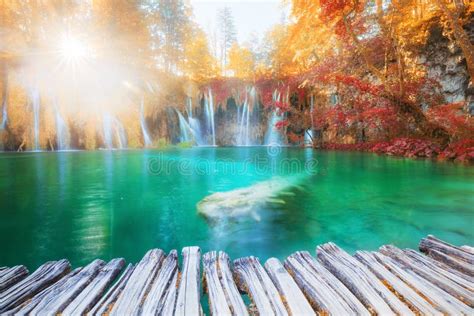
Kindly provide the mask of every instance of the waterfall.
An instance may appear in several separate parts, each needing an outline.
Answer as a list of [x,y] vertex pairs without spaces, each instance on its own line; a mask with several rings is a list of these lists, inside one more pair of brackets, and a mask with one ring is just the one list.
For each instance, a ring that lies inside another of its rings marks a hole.
[[[265,145],[280,146],[283,144],[283,141],[281,133],[275,127],[276,123],[282,119],[282,117],[278,115],[277,110],[274,110],[270,119],[268,122],[267,130],[265,136]],[[273,101],[276,102],[280,101],[281,95],[276,89],[273,94]]]
[[145,147],[150,147],[152,144],[152,142],[148,132],[145,120],[144,109],[144,100],[142,97],[141,101],[140,112],[140,121],[144,142]]
[[187,104],[186,109],[188,117],[188,124],[190,128],[195,141],[198,146],[201,146],[206,144],[203,140],[200,122],[199,121],[198,119],[193,117],[192,103],[192,99],[188,97],[187,100]]
[[121,149],[127,148],[127,139],[125,130],[121,122],[115,118],[114,117],[114,122],[116,127],[116,131],[118,142],[118,147]]
[[103,118],[103,126],[104,142],[107,149],[111,149],[114,148],[114,133],[118,149],[123,149],[127,147],[127,139],[125,130],[121,122],[110,114],[105,114]]
[[110,116],[111,115],[105,114],[103,118],[103,129],[104,143],[107,149],[112,149],[113,147],[112,125],[112,120]]
[[7,99],[5,96],[5,98],[2,105],[2,120],[0,124],[0,130],[4,130],[6,128],[6,124],[8,120],[7,103]]
[[66,150],[70,149],[70,135],[68,127],[61,115],[59,111],[55,100],[55,113],[56,129],[57,145],[57,149],[60,150]]
[[313,134],[314,124],[313,120],[314,106],[314,95],[311,95],[310,100],[310,108],[311,124],[311,128],[306,131],[305,133],[304,140],[304,145],[306,145],[311,146],[313,143]]
[[39,139],[40,134],[39,133],[39,123],[40,115],[39,117],[40,107],[40,95],[38,90],[34,89],[32,93],[32,102],[34,118],[34,143],[33,150],[36,151],[40,150]]
[[192,100],[189,96],[186,101],[187,105],[186,103],[186,109],[188,117],[188,119],[192,119],[193,117],[192,104]]
[[304,145],[309,146],[311,146],[313,142],[313,130],[311,129],[309,129],[305,131],[304,138]]
[[189,142],[193,140],[193,133],[191,128],[189,124],[183,116],[180,111],[176,109],[176,112],[178,116],[180,129],[180,142]]
[[209,88],[208,92],[208,96],[205,96],[205,113],[207,126],[208,134],[210,134],[212,138],[212,146],[216,146],[215,132],[214,117],[214,107],[212,93],[211,89]]
[[237,140],[237,145],[240,146],[246,146],[250,145],[249,132],[250,110],[248,96],[248,89],[245,96],[245,100],[242,107],[242,111],[241,115],[238,115],[238,119],[240,119],[239,126],[239,132]]

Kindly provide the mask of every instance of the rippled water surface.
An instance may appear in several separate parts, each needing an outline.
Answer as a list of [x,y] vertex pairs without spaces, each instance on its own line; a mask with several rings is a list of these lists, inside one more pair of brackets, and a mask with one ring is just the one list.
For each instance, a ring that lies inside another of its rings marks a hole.
[[[156,247],[168,250],[196,244],[204,250],[226,250],[232,258],[255,254],[263,260],[271,256],[283,258],[297,250],[313,251],[317,244],[332,241],[352,252],[358,249],[374,249],[387,242],[401,247],[416,248],[420,238],[430,233],[456,244],[474,244],[474,168],[451,164],[392,158],[360,153],[322,152],[307,149],[250,147],[246,148],[199,148],[156,151],[112,151],[40,153],[0,153],[0,265],[24,264],[33,269],[47,260],[67,258],[77,267],[97,258],[125,257],[128,261],[138,261],[148,249]],[[210,221],[197,213],[196,204],[205,197],[213,193],[248,187],[271,179],[290,182],[282,188],[269,187],[263,202],[250,199],[255,205],[247,205],[253,211],[238,218]]]

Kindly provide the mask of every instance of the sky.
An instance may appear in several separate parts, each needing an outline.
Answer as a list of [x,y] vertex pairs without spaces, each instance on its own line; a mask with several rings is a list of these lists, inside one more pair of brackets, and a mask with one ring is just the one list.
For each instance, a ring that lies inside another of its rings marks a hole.
[[286,16],[289,10],[288,7],[283,5],[281,0],[190,0],[193,10],[195,19],[201,26],[204,31],[209,35],[215,27],[217,23],[217,13],[220,8],[229,7],[232,11],[237,32],[237,39],[241,44],[248,40],[253,32],[257,33],[258,37],[262,38],[266,31],[270,29],[272,25],[282,22],[282,16]]

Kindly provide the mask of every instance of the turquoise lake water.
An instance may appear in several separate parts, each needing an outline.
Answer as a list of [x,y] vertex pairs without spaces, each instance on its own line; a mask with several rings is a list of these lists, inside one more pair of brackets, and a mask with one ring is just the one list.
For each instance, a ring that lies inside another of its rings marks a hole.
[[[157,247],[167,251],[193,245],[200,246],[203,252],[211,250],[226,250],[232,259],[249,255],[257,256],[264,260],[272,256],[283,258],[298,250],[307,250],[313,253],[317,245],[331,240],[350,252],[360,249],[375,249],[386,243],[415,248],[422,237],[431,234],[456,244],[474,244],[474,168],[448,163],[438,163],[347,152],[315,151],[310,149],[250,147],[246,148],[193,148],[187,149],[72,152],[0,153],[0,265],[24,264],[33,269],[48,260],[68,258],[74,266],[84,265],[96,258],[109,259],[122,256],[129,262],[137,262],[148,249]],[[197,213],[196,204],[209,194],[248,187],[271,179],[288,182],[284,189],[268,188],[269,203],[259,202],[256,208],[259,217],[244,214],[238,218],[209,221]]]

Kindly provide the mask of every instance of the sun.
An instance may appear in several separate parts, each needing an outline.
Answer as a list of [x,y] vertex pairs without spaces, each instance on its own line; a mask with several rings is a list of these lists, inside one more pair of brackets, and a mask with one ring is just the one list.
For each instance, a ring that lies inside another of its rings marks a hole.
[[68,63],[77,63],[84,60],[90,55],[90,51],[87,45],[82,41],[77,38],[73,37],[68,34],[68,35],[63,36],[62,40],[59,47],[59,53],[62,59]]

